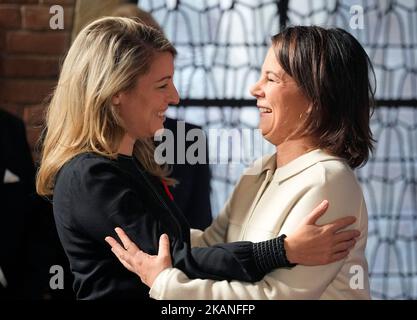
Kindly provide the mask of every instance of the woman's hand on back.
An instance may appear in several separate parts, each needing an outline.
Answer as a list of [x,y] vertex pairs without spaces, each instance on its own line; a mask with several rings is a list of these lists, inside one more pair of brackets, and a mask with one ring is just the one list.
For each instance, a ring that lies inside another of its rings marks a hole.
[[141,281],[149,287],[152,287],[153,283],[159,274],[164,270],[172,266],[172,261],[170,252],[170,248],[168,236],[165,234],[161,235],[159,243],[158,255],[150,255],[144,252],[133,242],[130,239],[121,228],[116,228],[115,230],[121,241],[123,246],[113,238],[109,236],[104,239],[111,247],[112,251],[125,268],[132,272],[137,274],[141,279]]
[[299,227],[293,233],[288,235],[284,242],[287,258],[290,262],[308,266],[323,265],[331,263],[342,259],[346,257],[354,246],[356,242],[356,238],[360,236],[359,230],[342,230],[355,222],[356,218],[352,216],[344,217],[324,225],[316,225],[317,220],[325,213],[330,203],[326,199],[308,215],[302,221]]

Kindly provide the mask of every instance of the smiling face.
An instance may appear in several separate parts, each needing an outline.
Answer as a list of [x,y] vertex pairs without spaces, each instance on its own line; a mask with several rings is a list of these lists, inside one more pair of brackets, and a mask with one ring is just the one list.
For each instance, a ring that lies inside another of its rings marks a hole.
[[148,72],[138,78],[135,85],[132,89],[118,93],[112,98],[112,103],[117,106],[127,134],[131,139],[146,138],[153,137],[157,130],[162,129],[165,118],[165,113],[169,104],[178,104],[179,100],[178,93],[173,83],[174,65],[174,56],[169,52],[158,52],[155,56]]
[[[282,68],[278,62],[273,48],[271,47],[268,52],[262,67],[262,72],[259,80],[251,89],[251,94],[257,99],[257,103],[260,113],[260,121],[259,126],[265,139],[277,146],[286,140],[298,130],[308,111],[310,102],[305,96],[292,77],[289,76]],[[290,138],[297,138],[295,135]]]

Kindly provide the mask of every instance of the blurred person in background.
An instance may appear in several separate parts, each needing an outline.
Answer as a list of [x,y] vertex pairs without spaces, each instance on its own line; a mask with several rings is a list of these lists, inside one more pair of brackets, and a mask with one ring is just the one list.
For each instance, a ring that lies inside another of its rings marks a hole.
[[[171,172],[170,176],[178,182],[171,190],[174,198],[177,204],[187,219],[191,227],[203,230],[211,224],[212,220],[212,215],[210,199],[211,188],[210,187],[211,174],[208,162],[208,148],[206,148],[206,155],[207,161],[204,163],[199,163],[191,165],[187,162],[183,164],[178,163],[177,158],[177,152],[175,152],[174,163],[170,165]],[[134,4],[123,4],[114,10],[111,16],[116,16],[132,18],[138,18],[143,23],[157,29],[163,33],[163,30],[150,13],[140,8]],[[174,139],[174,150],[177,151],[177,139],[178,135],[177,128],[182,129],[182,124],[178,125],[178,120],[167,117],[164,123],[164,129],[172,131]],[[183,133],[184,139],[189,131],[195,129],[202,130],[202,128],[188,122],[184,122],[185,129]],[[185,150],[195,142],[193,141],[185,141]]]
[[53,291],[49,286],[50,275],[49,270],[52,265],[60,265],[66,270],[65,279],[71,282],[71,274],[68,267],[68,263],[59,241],[53,219],[52,207],[49,203],[38,196],[35,190],[35,167],[27,140],[25,126],[22,120],[0,109],[0,175],[2,179],[0,186],[1,209],[0,220],[0,260],[1,274],[0,285],[3,289],[0,296],[5,299],[45,299],[59,297],[69,297],[73,296],[69,286],[64,290]]

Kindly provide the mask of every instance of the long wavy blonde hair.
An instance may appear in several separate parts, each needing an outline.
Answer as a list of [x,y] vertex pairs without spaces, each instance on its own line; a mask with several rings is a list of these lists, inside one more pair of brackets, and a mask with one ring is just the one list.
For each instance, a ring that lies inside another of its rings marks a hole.
[[[118,149],[125,132],[122,121],[110,100],[116,93],[134,88],[137,78],[149,71],[155,52],[169,52],[176,56],[176,50],[160,31],[129,18],[117,17],[105,17],[90,23],[79,33],[68,52],[62,67],[59,80],[47,109],[46,122],[40,168],[37,175],[36,186],[39,195],[49,195],[53,193],[56,175],[65,163],[77,155],[86,152],[93,152],[112,159],[116,158]],[[149,173],[162,178],[170,185],[175,181],[167,178],[169,168],[159,166],[154,160],[154,145],[152,139],[145,139],[136,141],[133,153]]]

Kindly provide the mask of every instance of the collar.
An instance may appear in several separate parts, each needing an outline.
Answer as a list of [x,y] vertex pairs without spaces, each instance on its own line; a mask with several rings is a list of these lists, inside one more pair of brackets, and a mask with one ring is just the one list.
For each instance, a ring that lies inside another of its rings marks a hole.
[[248,168],[246,170],[243,174],[245,175],[249,175],[260,176],[265,173],[265,172],[270,171],[274,172],[276,169],[276,153],[272,154],[266,155],[254,161],[254,163]]
[[[341,158],[327,153],[321,149],[315,149],[293,160],[287,164],[283,166],[276,169],[274,174],[273,181],[279,183],[280,183],[296,175],[310,167],[320,162],[328,161],[332,160],[345,161]],[[275,158],[276,161],[276,155]]]

